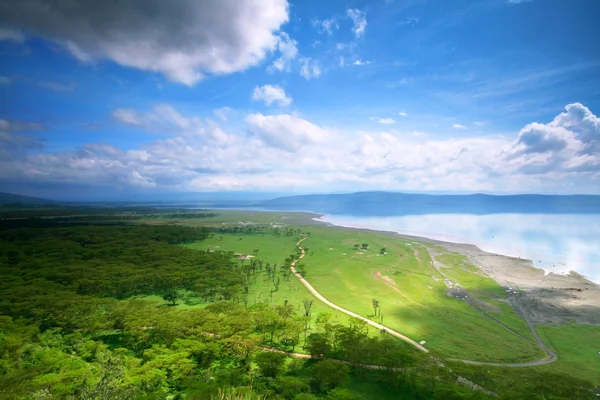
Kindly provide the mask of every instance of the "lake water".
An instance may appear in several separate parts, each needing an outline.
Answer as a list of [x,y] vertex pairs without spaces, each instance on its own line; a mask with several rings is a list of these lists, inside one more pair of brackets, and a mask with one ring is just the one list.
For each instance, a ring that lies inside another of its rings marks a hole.
[[488,252],[525,258],[532,260],[535,266],[548,272],[565,273],[573,270],[595,282],[600,284],[600,215],[596,214],[579,215],[575,214],[499,214],[483,215],[461,214],[428,214],[420,215],[377,217],[361,217],[346,215],[326,215],[320,220],[341,226],[391,231],[409,235],[420,236],[451,242],[473,244]]

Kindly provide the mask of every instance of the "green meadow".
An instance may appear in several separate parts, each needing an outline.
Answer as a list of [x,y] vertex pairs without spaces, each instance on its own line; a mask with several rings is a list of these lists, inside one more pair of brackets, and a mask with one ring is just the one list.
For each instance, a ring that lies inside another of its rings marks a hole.
[[[331,301],[345,308],[377,321],[418,341],[425,341],[427,348],[443,357],[492,362],[524,362],[542,358],[546,355],[533,340],[527,324],[517,315],[509,304],[504,290],[492,279],[483,275],[461,255],[449,252],[440,247],[404,239],[384,233],[319,225],[311,222],[304,213],[283,213],[232,211],[219,211],[219,216],[181,223],[199,226],[223,227],[244,226],[248,223],[294,227],[311,234],[303,244],[308,251],[302,262],[307,280],[323,295]],[[281,266],[287,256],[294,253],[298,236],[286,236],[276,237],[269,233],[232,233],[214,232],[203,242],[185,246],[206,251],[227,251],[254,256],[264,261]],[[257,279],[252,288],[249,303],[265,302],[271,304],[283,304],[286,300],[300,310],[305,299],[313,299],[313,318],[321,312],[328,312],[344,324],[348,317],[319,302],[292,275],[272,293],[272,284],[266,277]],[[465,290],[476,309],[464,299],[449,296],[447,280]],[[433,266],[431,253],[441,265],[441,273]],[[379,308],[373,309],[373,300],[377,300]]]

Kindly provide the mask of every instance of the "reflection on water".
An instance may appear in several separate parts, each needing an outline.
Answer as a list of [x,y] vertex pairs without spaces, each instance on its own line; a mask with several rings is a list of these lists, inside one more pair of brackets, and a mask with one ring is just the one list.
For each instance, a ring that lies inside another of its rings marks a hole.
[[548,272],[563,273],[573,270],[587,277],[591,280],[600,283],[600,215],[512,214],[474,215],[468,214],[430,214],[415,216],[363,217],[344,215],[326,215],[320,220],[342,226],[383,230],[459,243],[468,243],[476,245],[485,251],[530,259],[536,267],[542,268]]

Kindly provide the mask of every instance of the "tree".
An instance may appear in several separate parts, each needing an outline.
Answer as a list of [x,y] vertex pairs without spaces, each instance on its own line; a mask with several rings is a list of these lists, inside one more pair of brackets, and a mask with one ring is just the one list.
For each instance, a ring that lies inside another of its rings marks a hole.
[[360,244],[354,244],[353,246],[355,250],[359,250],[360,248]]
[[281,370],[285,362],[286,356],[282,354],[274,352],[262,352],[256,356],[255,361],[264,376],[275,378]]
[[296,395],[307,390],[308,388],[306,384],[300,379],[296,377],[290,376],[284,376],[277,378],[275,385],[277,392],[287,399],[295,398]]
[[347,389],[340,388],[336,388],[332,390],[331,390],[325,398],[327,400],[360,400],[361,396],[357,394],[353,393]]
[[380,249],[380,255],[385,255],[387,252],[386,248],[384,247]]
[[300,393],[293,397],[293,400],[316,400],[319,399],[315,396],[309,393]]
[[327,354],[331,352],[332,347],[328,340],[327,336],[322,333],[313,333],[308,336],[304,347],[309,353],[313,358],[320,358]]
[[310,317],[312,312],[312,310],[313,300],[311,300],[305,299],[303,303],[305,312],[304,316]]
[[162,296],[163,300],[170,302],[172,306],[175,306],[179,300],[183,298],[183,295],[178,292],[175,288],[171,287],[169,287],[163,292]]
[[369,246],[367,243],[363,243],[361,246],[362,250],[367,250]]
[[316,364],[312,372],[312,381],[319,390],[325,392],[334,388],[344,383],[348,379],[349,367],[344,364],[328,360],[323,360]]
[[373,299],[372,301],[372,305],[374,310],[374,315],[377,316],[377,312],[380,307],[379,302],[377,299]]

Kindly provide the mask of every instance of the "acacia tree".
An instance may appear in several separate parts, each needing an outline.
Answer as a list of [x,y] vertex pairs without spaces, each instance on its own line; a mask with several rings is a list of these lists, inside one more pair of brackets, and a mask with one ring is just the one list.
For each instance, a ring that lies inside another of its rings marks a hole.
[[163,300],[170,302],[172,306],[175,306],[179,300],[183,298],[183,295],[179,293],[178,292],[175,288],[171,287],[168,287],[162,295]]
[[305,312],[304,316],[310,317],[312,312],[312,310],[313,300],[311,300],[305,299],[303,303]]
[[379,302],[377,299],[373,299],[372,301],[372,305],[374,310],[374,315],[377,316],[377,312],[380,307]]

